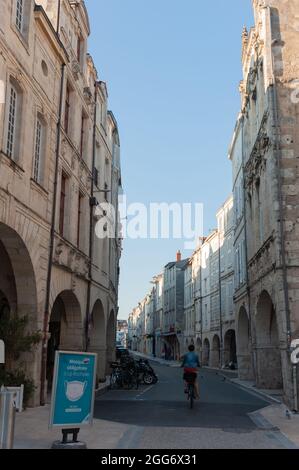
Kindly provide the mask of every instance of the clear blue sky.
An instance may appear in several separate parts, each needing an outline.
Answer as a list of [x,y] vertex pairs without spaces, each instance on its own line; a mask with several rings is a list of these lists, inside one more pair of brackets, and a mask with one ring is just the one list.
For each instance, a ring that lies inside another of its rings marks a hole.
[[[204,220],[205,232],[216,226],[215,213],[230,193],[232,185],[231,167],[227,154],[240,104],[238,85],[241,78],[241,33],[244,25],[253,26],[251,0],[218,0],[212,1],[196,0],[85,0],[89,12],[92,32],[89,41],[89,50],[93,57],[101,80],[107,82],[109,94],[109,107],[116,116],[120,129],[123,184],[129,202],[204,202]],[[149,282],[154,274],[158,274],[166,263],[175,259],[176,250],[182,248],[183,240],[125,240],[121,267],[119,318],[126,318],[134,306],[144,297],[150,286]],[[192,253],[184,251],[183,255],[187,257]]]

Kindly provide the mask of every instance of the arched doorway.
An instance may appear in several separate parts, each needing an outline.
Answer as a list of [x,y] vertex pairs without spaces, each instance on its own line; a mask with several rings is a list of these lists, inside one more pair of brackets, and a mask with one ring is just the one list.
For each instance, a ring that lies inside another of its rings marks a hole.
[[239,369],[239,378],[245,380],[249,380],[253,378],[253,372],[251,352],[250,341],[250,327],[249,320],[246,309],[242,306],[239,312],[237,327],[237,353]]
[[98,381],[105,381],[106,359],[106,340],[105,317],[103,305],[101,301],[97,300],[93,308],[91,317],[90,334],[90,339],[89,348],[90,352],[97,353],[97,371]]
[[34,270],[30,255],[26,246],[22,239],[14,230],[0,222],[0,288],[8,302],[12,313],[16,313],[20,315],[27,315],[30,321],[30,326],[36,330],[38,326],[37,311],[37,299],[36,282]]
[[256,319],[256,338],[257,360],[257,384],[259,388],[274,389],[281,389],[283,385],[282,374],[281,356],[279,344],[279,338],[276,313],[270,295],[264,290],[260,296],[257,306]]
[[224,339],[224,365],[227,366],[231,363],[233,363],[236,367],[237,363],[236,340],[235,330],[229,329],[226,333]]
[[203,349],[203,366],[209,366],[210,356],[210,343],[208,339],[207,338],[204,340]]
[[107,350],[106,355],[106,374],[108,374],[110,370],[110,363],[115,360],[116,338],[116,320],[114,311],[112,310],[110,313],[109,318],[107,323],[106,340],[106,346]]
[[[30,254],[23,240],[18,233],[8,226],[0,222],[0,321],[10,315],[17,315],[20,317],[25,317],[28,321],[28,329],[34,331],[38,331],[38,309],[36,279],[32,261]],[[16,361],[15,358],[7,356],[5,367],[7,371],[11,372],[16,369],[20,369],[25,373],[28,378],[33,379],[37,388],[39,384],[38,380],[40,367],[40,354],[36,354],[36,348],[30,353],[26,353],[21,355],[20,359]],[[38,396],[38,389],[35,395]]]
[[198,354],[200,361],[201,364],[202,362],[202,346],[201,339],[199,338],[197,338],[195,346],[196,353]]
[[202,347],[201,339],[199,338],[197,338],[196,343],[196,350],[197,354],[200,354],[201,352],[201,345]]
[[47,372],[48,390],[50,390],[52,383],[55,358],[55,353],[57,350],[72,351],[82,351],[83,347],[84,330],[82,321],[80,304],[75,294],[71,291],[64,291],[58,295],[52,307],[49,325],[49,331],[50,337],[48,342],[47,359]]
[[10,315],[11,313],[11,307],[7,298],[5,294],[0,289],[0,321],[1,323],[1,318],[7,315]]
[[220,366],[220,339],[218,335],[214,335],[212,343],[211,360],[211,367],[219,368]]

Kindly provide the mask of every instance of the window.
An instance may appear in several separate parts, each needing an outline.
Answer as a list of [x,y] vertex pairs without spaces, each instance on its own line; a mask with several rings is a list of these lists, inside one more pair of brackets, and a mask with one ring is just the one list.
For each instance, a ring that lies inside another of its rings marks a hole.
[[83,111],[82,110],[81,121],[81,128],[80,147],[80,155],[82,159],[84,157],[84,153],[86,149],[86,132],[87,118]]
[[12,158],[14,157],[15,149],[14,150],[15,145],[16,127],[17,122],[16,121],[17,102],[18,94],[16,90],[11,83],[10,88],[9,109],[8,116],[8,120],[7,141],[6,152],[9,157]]
[[70,98],[71,92],[69,84],[67,84],[66,94],[65,105],[65,113],[64,128],[67,134],[69,133],[69,126],[70,108]]
[[42,159],[43,154],[44,136],[44,126],[40,118],[38,117],[37,116],[36,127],[35,140],[34,157],[33,174],[33,178],[36,182],[40,183],[41,181]]
[[82,37],[78,36],[77,41],[77,59],[80,64],[81,61],[81,38]]
[[60,210],[59,227],[59,231],[62,236],[64,235],[64,227],[65,211],[66,191],[66,183],[67,179],[65,175],[63,174],[62,173],[61,184],[60,204]]
[[78,248],[80,244],[80,229],[81,225],[82,207],[83,197],[81,193],[79,191],[78,206],[78,218],[77,235],[77,244]]
[[24,10],[24,0],[17,0],[16,5],[16,25],[18,30],[22,33],[23,31]]
[[84,40],[82,36],[80,34],[77,39],[77,59],[79,64],[80,64],[82,70],[83,55],[84,53]]

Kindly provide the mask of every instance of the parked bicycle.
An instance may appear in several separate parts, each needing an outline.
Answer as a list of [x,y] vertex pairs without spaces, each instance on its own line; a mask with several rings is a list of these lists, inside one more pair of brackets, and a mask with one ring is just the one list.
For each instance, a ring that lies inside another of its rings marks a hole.
[[110,389],[115,389],[122,388],[123,383],[122,376],[122,370],[120,364],[116,362],[109,363],[112,370],[110,377]]
[[110,365],[112,369],[112,372],[110,376],[110,389],[119,389],[121,388],[132,389],[134,386],[137,390],[139,386],[138,374],[135,366],[133,363],[126,361],[119,362],[121,363],[116,362],[112,362]]

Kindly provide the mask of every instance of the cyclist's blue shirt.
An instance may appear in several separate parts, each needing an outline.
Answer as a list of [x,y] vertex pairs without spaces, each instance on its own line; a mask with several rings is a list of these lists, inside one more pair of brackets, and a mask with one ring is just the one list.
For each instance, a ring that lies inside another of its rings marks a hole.
[[183,366],[193,368],[200,367],[199,359],[198,355],[194,352],[189,352],[184,355]]

